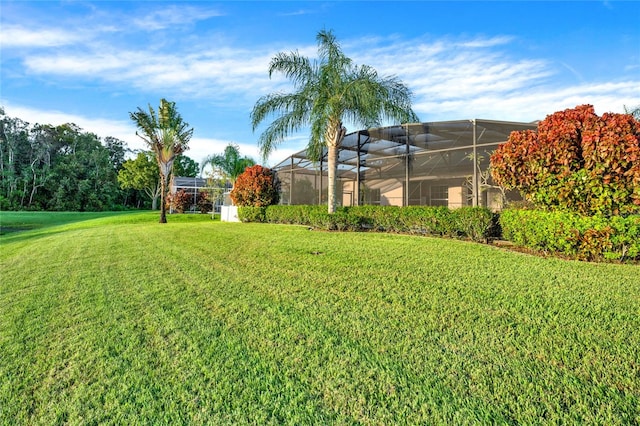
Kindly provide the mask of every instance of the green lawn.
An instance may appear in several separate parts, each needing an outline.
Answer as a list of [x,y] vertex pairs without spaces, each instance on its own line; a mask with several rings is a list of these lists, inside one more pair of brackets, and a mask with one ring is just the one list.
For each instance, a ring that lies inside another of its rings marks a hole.
[[96,219],[83,216],[56,226],[45,213],[0,213],[3,228],[33,215],[31,224],[46,223],[45,227],[0,236],[0,424],[380,424],[640,424],[640,268],[636,265],[595,264],[540,258],[463,241],[370,233],[329,233],[282,225],[222,223],[204,215],[171,215],[167,225],[157,224],[158,213],[119,214]]

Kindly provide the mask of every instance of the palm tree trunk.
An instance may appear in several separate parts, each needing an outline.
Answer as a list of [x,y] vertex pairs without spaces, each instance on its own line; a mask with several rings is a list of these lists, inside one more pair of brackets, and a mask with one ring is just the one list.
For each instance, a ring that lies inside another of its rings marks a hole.
[[172,169],[173,163],[175,156],[173,156],[166,161],[162,161],[158,160],[159,170],[160,168],[161,186],[161,212],[160,219],[159,223],[167,223],[166,212],[166,197],[167,193],[170,174]]
[[328,154],[328,213],[330,214],[335,213],[337,204],[337,175],[338,153],[339,148],[346,133],[346,128],[342,126],[342,122],[338,120],[335,124],[331,123],[327,129],[328,134],[326,135]]
[[167,223],[166,212],[166,177],[163,175],[161,178],[161,204],[160,209],[161,211],[159,223]]
[[330,143],[328,147],[328,213],[331,214],[335,212],[337,203],[336,197],[337,167],[337,161],[338,147],[334,143]]

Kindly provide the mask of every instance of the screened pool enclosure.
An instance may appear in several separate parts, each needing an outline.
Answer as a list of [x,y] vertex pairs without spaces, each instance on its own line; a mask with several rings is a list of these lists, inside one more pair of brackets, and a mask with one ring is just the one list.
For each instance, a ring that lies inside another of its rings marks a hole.
[[[185,210],[188,212],[199,212],[198,201],[198,195],[202,192],[206,193],[209,201],[211,202],[211,207],[214,212],[219,213],[224,202],[224,194],[231,189],[231,183],[227,181],[215,181],[204,178],[173,176],[170,183],[169,191],[172,195],[179,191],[183,191],[188,194],[191,199],[191,205]],[[170,207],[170,213],[173,213],[172,207]]]
[[[337,189],[338,204],[344,206],[372,204],[401,206],[416,205],[447,206],[451,208],[466,206],[485,206],[496,210],[501,208],[504,200],[519,199],[517,194],[504,193],[492,183],[489,172],[489,158],[499,144],[507,140],[511,132],[537,128],[537,124],[474,119],[453,121],[406,124],[358,131],[346,135],[338,154]],[[281,183],[281,204],[322,204],[327,202],[327,174],[326,149],[320,161],[314,161],[307,156],[305,149],[274,166]]]

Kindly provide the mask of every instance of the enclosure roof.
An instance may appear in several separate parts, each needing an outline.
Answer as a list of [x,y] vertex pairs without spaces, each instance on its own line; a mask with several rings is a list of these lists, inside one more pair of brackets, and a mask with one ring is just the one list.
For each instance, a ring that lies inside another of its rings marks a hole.
[[187,177],[175,176],[172,181],[173,187],[186,188],[201,188],[207,186],[207,180],[203,178],[191,177]]
[[[414,157],[423,154],[446,151],[468,147],[495,145],[506,141],[512,131],[517,131],[537,128],[537,122],[530,123],[472,119],[466,120],[414,123],[360,130],[346,135],[339,150],[338,157],[338,175],[350,174],[356,171],[360,163],[360,171],[366,171],[366,169],[391,158],[404,156],[408,153]],[[326,170],[327,151],[324,147],[322,159],[318,161],[309,158],[306,149],[298,152],[276,165],[275,170],[292,170],[298,173],[315,173],[320,166]]]

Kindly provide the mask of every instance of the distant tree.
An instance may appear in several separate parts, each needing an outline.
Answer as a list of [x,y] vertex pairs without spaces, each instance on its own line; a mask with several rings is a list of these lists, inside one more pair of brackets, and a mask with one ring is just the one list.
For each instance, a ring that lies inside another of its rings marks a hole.
[[56,128],[59,140],[63,142],[58,148],[58,153],[65,153],[57,156],[51,168],[51,177],[45,185],[45,190],[49,199],[48,204],[50,209],[69,211],[99,211],[112,209],[118,195],[116,172],[112,164],[109,151],[102,145],[98,136],[92,133],[83,132],[76,126],[67,124]]
[[279,183],[275,174],[271,169],[263,167],[259,165],[255,165],[246,169],[237,179],[233,189],[230,194],[235,205],[240,206],[250,206],[261,207],[279,203]]
[[246,156],[241,156],[238,145],[229,143],[222,154],[216,154],[206,157],[201,164],[201,171],[207,166],[211,166],[214,170],[214,171],[219,170],[223,178],[228,180],[233,184],[234,184],[238,176],[244,172],[246,168],[255,165],[255,161],[251,158]]
[[130,117],[136,124],[141,133],[135,132],[147,145],[155,155],[158,164],[161,186],[161,208],[160,223],[167,223],[165,199],[170,175],[176,156],[188,149],[188,143],[193,133],[193,129],[184,121],[178,112],[174,102],[170,102],[162,98],[157,113],[149,104],[148,112],[138,107],[138,111],[130,113]]
[[118,181],[122,189],[133,189],[142,191],[149,197],[152,202],[152,209],[155,210],[161,193],[161,187],[158,170],[158,166],[151,152],[139,152],[135,158],[125,161],[121,169],[118,174]]
[[33,208],[46,209],[49,197],[45,194],[38,200],[38,191],[46,185],[51,178],[51,170],[58,154],[58,140],[55,127],[50,125],[41,125],[37,124],[32,128],[29,140],[29,150],[27,160],[23,165],[22,175],[26,184],[22,195],[26,197],[28,192],[28,201],[20,203],[24,206],[31,209]]
[[108,150],[111,163],[116,173],[120,170],[123,164],[126,160],[126,154],[131,151],[127,147],[127,143],[115,137],[107,136],[104,140],[104,145]]
[[569,210],[584,214],[596,214],[613,215],[635,212],[640,212],[640,122],[629,114],[606,113],[601,117],[596,115],[592,105],[584,105],[558,112],[548,116],[538,124],[538,131],[513,132],[506,143],[499,146],[491,157],[491,174],[496,183],[507,189],[518,189],[526,199],[543,208],[556,208]]
[[0,107],[0,200],[3,200],[0,207],[4,209],[17,209],[23,206],[27,184],[24,173],[25,166],[28,160],[28,154],[31,148],[29,140],[30,134],[29,124],[19,119],[6,116],[3,108]]
[[72,123],[55,126],[46,124],[31,125],[17,118],[8,117],[0,106],[0,207],[7,209],[82,210],[102,210],[114,208],[118,202],[120,194],[118,187],[116,173],[123,162],[127,144],[115,138],[107,137],[103,144],[97,135],[84,131],[78,126]]
[[271,61],[269,68],[269,77],[278,72],[293,81],[295,92],[286,94],[276,93],[259,98],[250,114],[254,131],[267,116],[274,115],[278,116],[262,134],[258,142],[263,158],[267,157],[287,136],[307,126],[312,129],[307,151],[314,160],[320,160],[323,150],[327,149],[328,179],[328,213],[334,213],[337,203],[336,192],[337,156],[346,132],[343,121],[348,120],[355,124],[371,127],[387,119],[403,122],[419,121],[411,106],[411,92],[397,77],[380,77],[374,69],[366,65],[356,66],[342,51],[332,31],[321,30],[317,35],[319,62],[312,62],[297,52],[277,54]]
[[189,157],[183,155],[179,155],[174,162],[172,172],[173,176],[190,177],[197,177],[199,173],[200,169],[198,163]]

